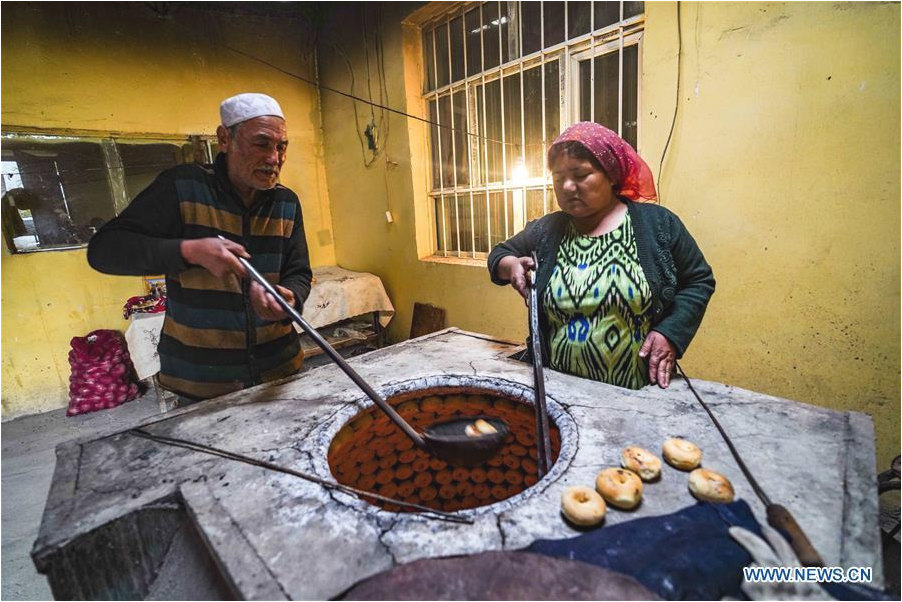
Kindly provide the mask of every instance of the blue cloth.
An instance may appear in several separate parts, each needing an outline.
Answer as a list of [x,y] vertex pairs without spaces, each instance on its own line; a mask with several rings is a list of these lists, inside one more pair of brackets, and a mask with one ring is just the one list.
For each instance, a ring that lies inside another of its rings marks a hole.
[[[601,529],[594,530],[573,538],[561,540],[537,540],[526,551],[581,561],[631,576],[665,600],[717,600],[726,596],[745,599],[740,589],[743,568],[753,561],[749,553],[730,537],[728,530],[730,526],[741,526],[763,538],[763,532],[746,502],[741,500],[728,504],[699,503],[669,515],[637,519]],[[837,600],[884,600],[893,599],[879,591],[859,584],[821,584]]]
[[761,536],[761,530],[748,505],[743,500],[727,504],[699,503],[669,515],[637,519],[601,529],[594,530],[573,538],[561,540],[536,540],[526,551],[582,561],[631,576],[664,599],[675,600],[717,600],[727,595],[741,599],[742,568],[751,562],[751,556],[728,535],[729,526],[741,526]]

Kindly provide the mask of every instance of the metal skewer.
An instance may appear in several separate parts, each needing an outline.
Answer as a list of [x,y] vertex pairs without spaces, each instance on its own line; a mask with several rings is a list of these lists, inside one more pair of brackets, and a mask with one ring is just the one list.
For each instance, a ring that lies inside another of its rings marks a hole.
[[708,415],[725,442],[743,474],[760,500],[765,506],[767,521],[771,526],[785,533],[789,538],[789,543],[804,566],[824,566],[823,560],[798,523],[786,507],[778,504],[774,504],[761,487],[750,471],[730,438],[713,413],[696,391],[688,377],[680,365],[676,363],[677,368],[696,399]]
[[532,346],[536,423],[537,433],[538,476],[540,480],[549,470],[552,463],[550,436],[550,427],[547,412],[539,321],[539,311],[538,294],[535,279],[538,267],[538,260],[534,251],[532,257],[536,270],[529,279],[529,295],[528,299],[530,339]]

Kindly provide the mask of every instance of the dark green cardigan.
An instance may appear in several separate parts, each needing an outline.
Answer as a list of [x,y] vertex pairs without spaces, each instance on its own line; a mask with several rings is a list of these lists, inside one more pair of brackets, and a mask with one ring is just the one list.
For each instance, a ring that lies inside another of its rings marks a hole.
[[[678,358],[682,357],[700,325],[708,302],[715,289],[715,280],[711,269],[694,240],[677,216],[667,209],[656,204],[632,202],[622,198],[628,207],[636,239],[638,258],[653,295],[651,328],[662,334],[675,346]],[[570,219],[569,214],[559,211],[528,223],[524,230],[496,246],[488,256],[488,267],[493,283],[500,285],[510,284],[496,276],[497,264],[506,256],[523,257],[535,251],[538,258],[537,282],[540,302],[556,262],[557,253]],[[548,325],[544,310],[539,312],[544,357],[547,364]]]

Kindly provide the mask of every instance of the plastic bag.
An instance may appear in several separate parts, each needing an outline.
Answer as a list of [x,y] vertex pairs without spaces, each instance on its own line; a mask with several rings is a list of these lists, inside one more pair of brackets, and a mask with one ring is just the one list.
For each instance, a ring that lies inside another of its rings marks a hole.
[[74,337],[70,343],[72,348],[68,356],[71,369],[69,406],[67,412],[69,416],[115,407],[138,397],[139,391],[130,357],[122,335],[116,330],[96,330],[83,337]]

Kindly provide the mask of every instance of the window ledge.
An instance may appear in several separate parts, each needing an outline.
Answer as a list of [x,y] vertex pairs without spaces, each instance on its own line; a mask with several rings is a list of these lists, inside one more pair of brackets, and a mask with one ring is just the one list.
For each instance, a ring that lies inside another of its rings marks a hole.
[[441,256],[432,255],[420,258],[420,261],[432,263],[451,265],[456,265],[481,268],[486,269],[487,267],[486,259],[453,257]]

